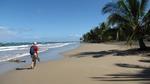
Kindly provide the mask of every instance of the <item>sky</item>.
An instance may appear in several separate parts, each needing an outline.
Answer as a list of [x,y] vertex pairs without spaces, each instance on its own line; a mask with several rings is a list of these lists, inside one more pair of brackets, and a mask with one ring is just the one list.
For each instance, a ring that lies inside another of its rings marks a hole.
[[106,15],[102,14],[101,10],[104,5],[113,0],[0,0],[0,42],[16,42],[45,41],[78,41],[80,37],[94,27],[99,25],[102,22],[106,20]]

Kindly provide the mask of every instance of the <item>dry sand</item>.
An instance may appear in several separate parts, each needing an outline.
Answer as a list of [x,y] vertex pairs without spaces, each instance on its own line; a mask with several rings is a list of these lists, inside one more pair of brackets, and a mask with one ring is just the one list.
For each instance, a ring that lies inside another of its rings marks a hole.
[[[82,45],[78,48],[62,54],[65,56],[64,59],[56,61],[52,61],[38,64],[36,68],[33,70],[26,70],[28,69],[20,70],[15,70],[5,74],[1,75],[0,76],[0,84],[150,84],[150,72],[149,68],[150,64],[147,62],[140,62],[139,60],[147,61],[148,57],[143,57],[147,54],[142,54],[131,52],[127,54],[125,50],[129,49],[123,45],[107,44],[80,44]],[[119,55],[117,54],[120,53]]]

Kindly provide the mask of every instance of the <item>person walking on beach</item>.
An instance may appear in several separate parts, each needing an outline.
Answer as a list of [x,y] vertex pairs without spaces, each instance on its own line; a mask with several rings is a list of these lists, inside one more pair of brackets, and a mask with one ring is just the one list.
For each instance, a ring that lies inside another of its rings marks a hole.
[[40,61],[39,57],[38,56],[38,49],[37,42],[34,42],[30,48],[30,54],[32,59],[31,68],[32,70],[36,65],[36,60]]

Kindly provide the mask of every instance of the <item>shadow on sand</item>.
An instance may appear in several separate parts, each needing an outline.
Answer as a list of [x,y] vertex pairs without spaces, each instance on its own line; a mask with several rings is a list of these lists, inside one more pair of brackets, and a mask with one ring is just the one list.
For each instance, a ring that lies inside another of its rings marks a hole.
[[150,59],[148,60],[149,59],[145,59],[143,60],[138,60],[141,62],[150,63]]
[[150,70],[148,69],[146,69],[137,74],[122,74],[124,73],[116,74],[110,74],[103,77],[89,77],[97,81],[150,81]]
[[31,70],[33,68],[29,67],[25,67],[21,68],[16,68],[16,70]]
[[150,69],[150,67],[146,67],[138,65],[131,64],[119,63],[118,64],[114,64],[117,66],[127,68],[131,68],[144,69]]
[[[123,63],[119,63],[114,65],[117,65],[115,66],[126,68],[130,68],[141,69],[141,71],[136,73],[127,73],[129,72],[121,73],[111,74],[107,74],[104,76],[88,77],[96,81],[117,81],[115,82],[120,81],[127,81],[140,82],[140,84],[150,84],[150,67],[140,66],[142,65],[127,64]],[[120,50],[110,50],[106,51],[92,52],[83,52],[78,54],[79,59],[81,57],[86,57],[86,55],[90,55],[91,57],[91,54],[93,58],[97,58],[102,57],[107,55],[118,56],[126,56],[130,55],[134,56],[141,55],[148,58],[140,60],[138,61],[141,62],[150,63],[150,59],[148,59],[150,56],[150,48],[146,48],[148,49],[141,51],[143,50],[136,49]]]
[[105,51],[93,52],[82,52],[78,54],[71,56],[74,57],[74,56],[79,58],[82,57],[86,57],[88,55],[92,55],[93,58],[97,58],[102,57],[108,55],[118,56],[122,56],[135,55],[144,54],[148,54],[150,52],[150,48],[148,48],[145,50],[140,50],[137,48],[133,48],[135,49],[121,50],[109,50]]
[[[95,80],[98,81],[138,81],[143,82],[141,84],[150,84],[150,67],[146,67],[138,65],[126,64],[114,64],[119,67],[129,68],[133,68],[142,69],[142,71],[136,74],[126,73],[111,74],[108,74],[102,77],[101,76],[97,77],[90,77],[90,78]],[[145,80],[147,82],[145,83],[144,82]]]

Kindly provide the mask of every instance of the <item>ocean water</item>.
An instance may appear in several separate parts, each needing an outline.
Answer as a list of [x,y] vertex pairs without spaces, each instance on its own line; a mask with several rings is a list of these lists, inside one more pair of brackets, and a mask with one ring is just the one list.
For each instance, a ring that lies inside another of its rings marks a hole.
[[[25,45],[11,46],[4,46],[0,47],[0,62],[8,61],[9,60],[14,59],[18,59],[18,58],[30,55],[29,53],[30,47],[32,45],[27,44]],[[49,43],[47,44],[38,44],[37,46],[39,47],[39,51],[40,53],[43,52],[47,51],[48,49],[57,48],[63,47],[69,45],[73,43]]]
[[[29,52],[31,45],[32,44],[24,44],[22,45],[17,45],[1,46],[0,49],[0,74],[2,74],[7,72],[11,70],[14,70],[19,67],[23,67],[27,65],[31,64],[31,58]],[[80,43],[78,42],[64,42],[66,43],[62,42],[64,43],[50,43],[42,44],[38,44],[39,50],[39,55],[41,62],[47,62],[45,61],[56,60],[63,59],[63,56],[58,53],[60,53],[73,49],[79,47]],[[13,60],[11,59],[16,59],[22,61],[26,61],[24,62],[11,62],[8,60]]]

